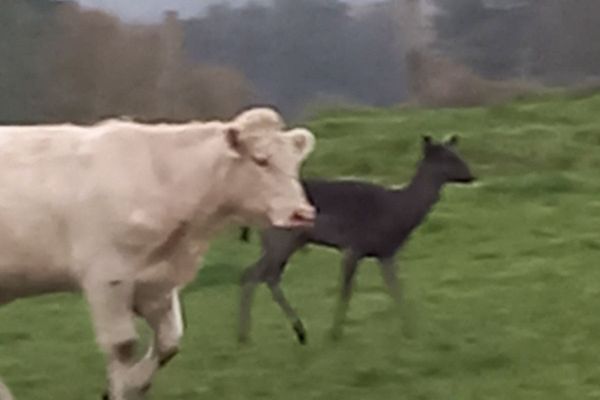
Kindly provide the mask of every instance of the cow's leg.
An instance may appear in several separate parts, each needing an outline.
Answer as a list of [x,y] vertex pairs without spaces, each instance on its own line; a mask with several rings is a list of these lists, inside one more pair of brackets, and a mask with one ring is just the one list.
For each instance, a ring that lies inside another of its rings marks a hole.
[[[178,353],[180,343],[184,330],[184,321],[178,292],[175,288],[173,291],[164,296],[155,297],[151,299],[145,298],[137,298],[135,304],[136,312],[146,321],[153,332],[153,340],[148,350],[143,358],[132,366],[129,372],[132,381],[142,394],[150,388],[154,375],[159,368],[165,365]],[[105,398],[109,398],[105,393]]]
[[185,326],[179,294],[177,289],[173,289],[168,295],[155,302],[150,303],[140,304],[139,309],[139,313],[146,321],[151,328],[154,334],[153,342],[144,359],[157,359],[160,367],[165,366],[179,351],[180,342],[183,336]]
[[353,288],[353,282],[359,259],[352,250],[347,250],[344,254],[342,265],[341,294],[336,310],[334,318],[334,323],[332,329],[332,338],[337,339],[341,338],[344,324]]
[[180,343],[184,333],[185,323],[183,312],[178,290],[174,289],[169,297],[169,306],[165,313],[156,316],[152,319],[148,319],[149,324],[153,329],[155,333],[155,339],[154,346],[155,350],[158,355],[159,363],[161,367],[165,366],[179,351],[180,347]]
[[[240,307],[238,337],[239,342],[247,342],[251,324],[251,307],[255,288],[261,282],[268,282],[274,299],[284,310],[288,318],[293,318],[294,328],[301,342],[305,340],[306,334],[301,322],[297,316],[291,317],[288,312],[291,308],[278,287],[279,280],[288,259],[296,250],[304,245],[306,241],[301,232],[274,228],[261,233],[263,255],[260,260],[246,269],[243,274],[241,285]],[[277,282],[275,290],[270,282]]]
[[13,400],[13,397],[10,391],[7,386],[3,383],[1,379],[0,380],[0,400]]
[[111,274],[106,270],[107,274],[93,273],[87,277],[83,284],[83,290],[89,305],[98,343],[107,356],[108,364],[107,372],[109,384],[110,400],[126,400],[139,398],[140,394],[138,389],[132,379],[131,369],[135,360],[135,351],[138,339],[134,321],[133,304],[134,284],[129,280],[116,278],[111,280],[106,278]]
[[[9,389],[4,383],[0,377],[0,400],[13,400],[13,397]],[[11,297],[10,299],[8,295],[3,295],[3,294],[0,290],[0,305],[1,305],[5,304],[11,301]]]

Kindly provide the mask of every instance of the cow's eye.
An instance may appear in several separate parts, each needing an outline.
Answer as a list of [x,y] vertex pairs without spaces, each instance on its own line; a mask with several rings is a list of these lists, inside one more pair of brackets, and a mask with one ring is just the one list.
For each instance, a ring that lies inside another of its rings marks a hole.
[[261,167],[265,167],[269,166],[269,160],[268,158],[258,157],[252,157],[253,162],[259,166]]

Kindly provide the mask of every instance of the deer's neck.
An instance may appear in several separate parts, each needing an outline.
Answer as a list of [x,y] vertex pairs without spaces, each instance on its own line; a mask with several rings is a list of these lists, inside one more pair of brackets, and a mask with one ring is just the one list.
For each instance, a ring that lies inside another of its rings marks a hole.
[[407,196],[413,207],[413,212],[420,216],[424,216],[439,199],[440,197],[441,190],[444,184],[444,181],[438,173],[425,163],[422,163],[418,168],[413,178],[409,184],[405,189],[405,193]]
[[421,164],[413,178],[406,187],[397,191],[396,217],[389,218],[391,221],[395,221],[393,229],[389,236],[398,241],[396,249],[401,246],[415,228],[420,225],[434,205],[440,199],[440,193],[444,183],[439,174],[437,174],[426,165]]

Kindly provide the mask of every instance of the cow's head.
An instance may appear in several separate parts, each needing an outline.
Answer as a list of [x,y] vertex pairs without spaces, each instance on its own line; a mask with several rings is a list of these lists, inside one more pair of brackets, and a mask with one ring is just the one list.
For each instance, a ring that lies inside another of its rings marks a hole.
[[275,111],[265,108],[255,108],[242,113],[229,124],[225,131],[225,138],[233,160],[233,165],[228,176],[229,197],[236,215],[245,222],[252,222],[264,225],[266,223],[281,227],[292,227],[312,224],[315,214],[314,208],[308,203],[299,180],[299,170],[302,162],[313,149],[315,140],[310,131],[300,128],[285,131],[282,119]]

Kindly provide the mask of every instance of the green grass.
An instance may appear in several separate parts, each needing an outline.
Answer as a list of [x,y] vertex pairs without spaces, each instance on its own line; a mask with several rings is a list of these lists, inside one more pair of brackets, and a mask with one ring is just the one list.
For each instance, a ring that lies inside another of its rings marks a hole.
[[[372,399],[449,400],[533,400],[600,399],[600,268],[596,268],[600,254],[600,96],[580,98],[553,96],[488,108],[457,110],[333,110],[318,115],[308,123],[318,137],[317,149],[305,169],[306,176],[353,176],[396,185],[410,178],[420,150],[419,135],[427,133],[439,138],[451,133],[461,134],[460,149],[482,181],[473,187],[448,187],[428,220],[415,234],[399,258],[406,285],[407,307],[414,323],[415,335],[411,340],[401,335],[401,321],[383,288],[375,263],[366,262],[361,267],[344,340],[333,344],[327,337],[337,293],[340,257],[335,252],[317,248],[295,255],[284,278],[284,289],[303,317],[309,332],[309,347],[298,346],[284,318],[264,288],[259,291],[254,310],[253,344],[240,348],[235,341],[238,276],[241,268],[253,261],[259,250],[255,239],[251,245],[236,242],[236,231],[226,232],[214,245],[197,280],[186,291],[184,297],[189,325],[181,353],[157,378],[151,399],[294,400]],[[104,384],[102,357],[96,349],[84,303],[76,295],[59,295],[17,302],[0,309],[0,372],[20,400],[97,400]]]

